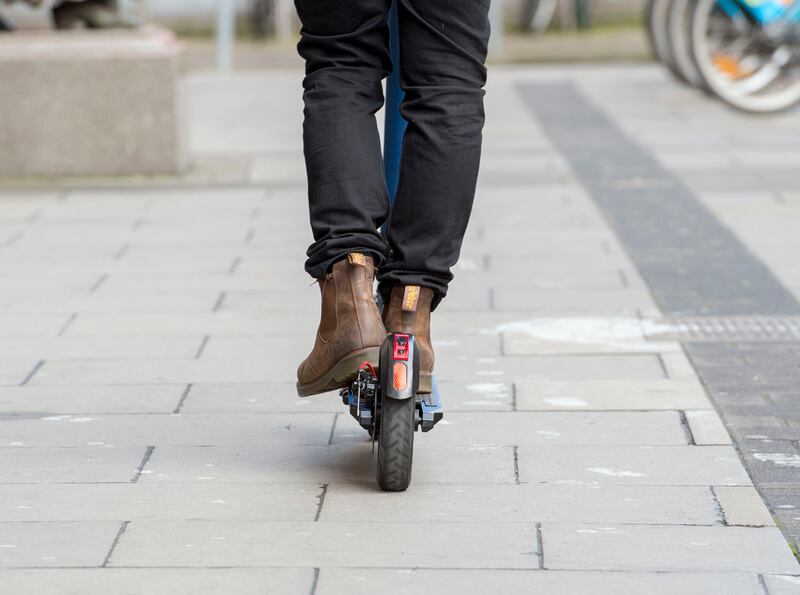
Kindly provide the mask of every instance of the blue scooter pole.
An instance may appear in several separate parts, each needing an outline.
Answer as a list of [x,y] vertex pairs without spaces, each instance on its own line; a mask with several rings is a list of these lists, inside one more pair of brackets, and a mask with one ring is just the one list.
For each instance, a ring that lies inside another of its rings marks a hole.
[[400,113],[400,107],[404,94],[400,86],[399,65],[399,46],[397,0],[395,0],[392,5],[389,17],[390,33],[390,47],[393,66],[392,75],[387,79],[386,92],[384,132],[384,172],[389,196],[390,204],[394,202],[399,180],[400,166],[403,138],[407,125]]

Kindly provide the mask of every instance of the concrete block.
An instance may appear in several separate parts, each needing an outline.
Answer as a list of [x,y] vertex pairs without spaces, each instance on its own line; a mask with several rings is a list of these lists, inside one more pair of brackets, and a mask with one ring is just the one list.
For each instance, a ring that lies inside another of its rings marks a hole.
[[[436,532],[423,523],[383,521],[376,522],[342,522],[192,521],[132,522],[117,547],[111,560],[111,566],[195,567],[210,566],[270,567],[303,566],[325,567],[354,565],[354,555],[361,560],[355,563],[392,568],[403,567],[440,568],[538,568],[536,529],[534,523],[516,522],[492,523],[490,532],[485,524],[467,523],[438,524]],[[358,554],[368,543],[368,549]],[[476,531],[482,538],[475,539]]]
[[178,73],[179,47],[170,34],[159,29],[133,32],[81,32],[14,35],[0,39],[0,107],[0,127],[4,132],[0,138],[0,176],[128,175],[133,174],[167,174],[180,172],[184,164],[182,112]]
[[12,484],[0,485],[0,517],[5,521],[36,522],[45,521],[97,521],[183,519],[231,520],[280,520],[313,521],[317,511],[321,486],[310,482],[302,484],[267,484],[255,481],[248,484],[226,484],[209,481],[192,483],[148,483],[140,481],[135,483],[77,484],[52,484],[44,488],[40,485]]
[[[436,443],[467,446],[518,445],[562,445],[566,446],[591,445],[682,445],[687,443],[677,412],[485,412],[477,413],[469,412],[447,413],[436,433]],[[355,424],[337,424],[335,441],[362,440],[362,431]]]
[[534,520],[540,522],[601,523],[689,524],[708,525],[718,524],[720,519],[710,490],[704,486],[580,486],[560,484],[496,484],[492,485],[454,484],[417,484],[400,499],[388,498],[378,491],[366,490],[362,486],[337,484],[329,485],[319,522],[327,522],[348,517],[353,509],[361,511],[362,518],[378,520],[385,518],[414,518],[416,522],[444,523],[457,522],[498,522],[513,518]]
[[0,411],[27,412],[34,411],[42,415],[69,414],[170,413],[174,410],[187,386],[179,384],[163,384],[159,385],[105,385],[0,387]]
[[111,448],[141,445],[145,446],[260,445],[264,447],[282,444],[309,445],[328,445],[335,415],[328,413],[307,413],[302,415],[282,414],[244,415],[136,415],[79,416],[67,415],[45,416],[34,414],[28,419],[21,419],[7,424],[3,436],[3,441],[24,443],[27,447],[76,447],[88,445],[106,445]]
[[713,489],[727,524],[739,526],[774,526],[775,522],[755,488],[748,486],[715,486]]
[[569,411],[604,410],[641,410],[706,408],[711,406],[702,386],[697,380],[674,380],[668,379],[641,381],[620,379],[622,380],[568,381],[535,380],[523,382],[516,385],[516,410]]
[[[419,595],[458,595],[464,593],[499,593],[520,594],[529,593],[583,595],[676,595],[707,595],[711,593],[723,593],[727,595],[764,595],[756,575],[752,573],[704,573],[600,572],[547,570],[541,571],[414,569],[372,569],[368,568],[350,569],[326,568],[321,570],[315,595],[372,595],[376,593],[383,595],[405,595],[410,592]],[[797,577],[775,577],[777,583],[786,582]],[[771,591],[775,595],[787,595],[796,591]]]
[[603,485],[607,484],[630,485],[751,485],[750,479],[733,448],[726,446],[595,446],[589,447],[521,446],[518,450],[519,472],[520,480],[524,482],[554,482],[572,485]]
[[[375,490],[375,459],[365,431],[364,443],[323,446],[274,445],[270,446],[170,447],[157,447],[146,469],[151,472],[141,476],[140,482],[241,483],[357,483]],[[511,483],[515,482],[513,450],[505,447],[436,447],[426,443],[427,436],[416,435],[415,441],[413,485],[429,483],[475,483],[486,484]]]
[[0,480],[2,484],[25,483],[35,483],[40,484],[70,482],[84,483],[111,482],[129,482],[136,478],[138,469],[145,455],[146,449],[142,447],[112,448],[102,445],[85,446],[78,448],[25,448],[24,442],[4,443],[0,451],[0,467],[4,470]]
[[691,571],[724,571],[768,573],[793,573],[800,569],[783,536],[777,528],[768,528],[630,525],[545,525],[542,529],[545,568],[618,571],[629,570]]
[[4,522],[0,528],[0,568],[27,567],[70,567],[101,566],[121,526],[121,522],[113,521],[84,521],[80,522]]
[[687,410],[685,413],[695,444],[702,445],[718,445],[731,444],[731,439],[716,410],[709,409],[707,410]]
[[[12,593],[35,593],[39,595],[85,595],[89,593],[124,593],[128,595],[186,595],[235,593],[239,595],[304,595],[309,593],[314,583],[314,569],[310,568],[225,568],[195,568],[188,572],[184,569],[168,569],[148,568],[145,572],[141,569],[107,568],[84,568],[80,569],[62,569],[8,570],[3,572],[4,587]],[[731,595],[739,595],[738,591],[730,591]]]
[[771,595],[795,595],[800,592],[800,575],[796,574],[791,575],[788,574],[784,575],[768,575],[764,576],[764,580],[767,587],[767,592]]

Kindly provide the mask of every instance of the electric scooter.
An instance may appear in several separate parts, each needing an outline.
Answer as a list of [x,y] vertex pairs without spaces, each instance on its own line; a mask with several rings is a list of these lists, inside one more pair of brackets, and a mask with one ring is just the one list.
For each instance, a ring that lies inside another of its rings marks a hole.
[[380,488],[386,491],[403,491],[407,489],[411,480],[414,435],[417,430],[428,432],[444,417],[437,384],[434,377],[432,392],[428,394],[418,394],[419,380],[419,356],[413,334],[389,333],[381,348],[379,369],[375,370],[367,361],[362,365],[355,380],[340,393],[351,414],[372,438],[373,454],[377,443],[377,481]]

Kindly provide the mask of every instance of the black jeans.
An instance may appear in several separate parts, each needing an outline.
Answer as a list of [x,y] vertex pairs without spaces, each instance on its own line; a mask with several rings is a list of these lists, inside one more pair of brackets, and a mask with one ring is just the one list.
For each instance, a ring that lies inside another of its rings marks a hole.
[[[400,110],[408,125],[402,149],[400,181],[394,205],[390,211],[375,115],[384,102],[381,82],[392,70],[387,17],[391,0],[294,0],[303,26],[298,51],[306,61],[304,88],[304,147],[309,189],[310,219],[315,242],[308,248],[307,273],[318,279],[338,260],[355,250],[374,257],[382,293],[395,284],[431,286],[439,303],[452,279],[450,268],[457,262],[471,211],[479,166],[484,118],[483,98],[486,79],[485,61],[489,34],[488,12],[490,0],[398,0],[400,55],[400,82],[406,96]],[[385,237],[377,230],[388,220],[388,231]]]

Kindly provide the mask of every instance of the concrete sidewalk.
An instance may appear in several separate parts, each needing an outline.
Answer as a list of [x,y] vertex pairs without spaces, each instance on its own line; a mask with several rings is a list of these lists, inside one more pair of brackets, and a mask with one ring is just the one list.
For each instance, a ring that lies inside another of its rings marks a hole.
[[[0,189],[0,545],[0,590],[12,593],[385,593],[754,594],[800,593],[800,568],[787,542],[796,536],[800,482],[796,444],[800,330],[796,338],[800,197],[798,114],[751,120],[672,83],[653,67],[496,69],[489,85],[485,154],[475,211],[450,297],[435,314],[433,331],[446,418],[432,433],[416,436],[414,480],[406,494],[378,493],[369,442],[334,394],[300,401],[293,391],[294,369],[312,345],[319,292],[301,270],[309,233],[300,142],[299,72],[269,72],[191,77],[194,170],[182,179],[70,182],[51,189]],[[788,332],[777,339],[770,325],[780,320]]]

